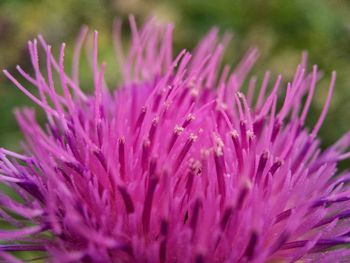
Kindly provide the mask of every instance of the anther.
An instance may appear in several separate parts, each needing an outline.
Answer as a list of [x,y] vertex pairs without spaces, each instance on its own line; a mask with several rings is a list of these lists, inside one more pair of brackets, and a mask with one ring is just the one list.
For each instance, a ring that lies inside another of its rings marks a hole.
[[151,212],[152,206],[155,190],[159,180],[157,177],[153,176],[152,176],[149,181],[148,188],[147,186],[147,191],[145,197],[144,205],[142,215],[142,221],[144,233],[148,233],[149,231],[151,215]]
[[179,136],[184,131],[184,127],[182,127],[178,125],[176,125],[173,132],[172,136],[169,143],[168,150],[168,152],[169,154],[174,145],[176,141]]
[[136,122],[134,129],[135,131],[141,128],[142,124],[146,114],[147,110],[147,108],[146,107],[142,107],[141,110],[141,111]]
[[268,159],[269,157],[269,153],[268,151],[264,151],[261,155],[260,158],[256,174],[256,182],[259,183],[265,167]]
[[256,246],[258,241],[258,234],[254,231],[252,231],[249,242],[248,243],[247,247],[244,254],[247,258],[249,260],[250,260],[254,257],[255,249]]
[[124,202],[125,207],[128,214],[130,214],[134,212],[134,205],[131,197],[127,191],[124,186],[118,186],[118,189],[121,195]]
[[234,145],[235,151],[237,157],[238,165],[238,170],[239,172],[242,171],[243,165],[243,158],[242,149],[239,140],[239,135],[237,131],[235,130],[233,130],[230,134]]
[[221,231],[224,231],[234,210],[232,206],[227,206],[224,211],[223,214],[222,219],[221,217],[220,225]]
[[150,151],[150,141],[147,137],[146,139],[144,139],[142,146],[142,153],[141,162],[143,174],[148,168],[148,166]]
[[272,177],[278,169],[282,166],[283,162],[282,160],[278,160],[275,162],[274,163],[269,170],[268,173],[271,173]]
[[126,172],[125,163],[125,139],[123,138],[119,138],[118,141],[118,151],[119,157],[118,155],[119,161],[119,170],[120,176],[124,181]]
[[214,158],[215,162],[216,171],[218,184],[219,193],[221,194],[223,198],[225,198],[226,192],[225,184],[224,175],[226,172],[226,170],[224,158],[222,151],[223,150],[216,150]]
[[175,172],[179,168],[186,155],[195,141],[196,141],[197,137],[195,134],[191,134],[187,140],[181,151],[178,156],[175,163]]
[[186,128],[194,119],[195,121],[195,116],[193,114],[189,113],[186,118],[182,126],[184,128]]

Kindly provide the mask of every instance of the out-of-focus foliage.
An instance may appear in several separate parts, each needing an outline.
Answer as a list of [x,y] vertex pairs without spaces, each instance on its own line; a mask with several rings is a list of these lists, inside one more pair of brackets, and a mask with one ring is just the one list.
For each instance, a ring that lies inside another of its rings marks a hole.
[[[325,80],[319,85],[313,105],[312,116],[309,120],[311,126],[320,112],[325,96],[331,69],[336,69],[338,74],[336,89],[331,108],[321,133],[324,145],[328,145],[349,128],[350,106],[347,102],[350,98],[350,3],[346,0],[295,0],[291,1],[243,0],[217,0],[213,1],[195,0],[159,1],[143,0],[76,0],[72,1],[32,0],[0,0],[0,67],[14,71],[15,65],[19,64],[30,71],[29,57],[26,52],[26,41],[41,33],[57,50],[60,42],[64,41],[68,44],[67,51],[72,50],[73,43],[81,25],[85,24],[99,31],[100,56],[101,60],[106,60],[108,65],[114,65],[114,57],[111,34],[113,18],[120,17],[126,20],[127,14],[134,14],[138,20],[144,20],[153,15],[160,21],[171,21],[176,25],[174,42],[178,52],[183,47],[191,47],[214,25],[223,30],[233,31],[234,37],[227,53],[226,61],[231,64],[237,62],[247,48],[255,44],[261,51],[261,58],[254,70],[260,77],[263,73],[262,69],[270,69],[275,73],[283,73],[287,80],[292,76],[303,50],[308,50],[311,64],[318,64],[325,73]],[[0,145],[14,149],[18,148],[20,135],[12,113],[14,107],[33,104],[6,80],[1,73],[0,80]],[[87,86],[91,78],[86,61],[81,73],[83,85]],[[118,78],[111,66],[109,72],[110,83]],[[67,60],[71,57],[68,51]]]

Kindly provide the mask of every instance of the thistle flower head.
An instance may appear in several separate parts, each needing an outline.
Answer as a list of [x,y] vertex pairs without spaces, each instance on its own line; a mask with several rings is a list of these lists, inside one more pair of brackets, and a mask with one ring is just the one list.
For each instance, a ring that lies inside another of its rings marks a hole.
[[[25,138],[24,155],[0,149],[0,182],[15,191],[17,196],[0,193],[0,218],[12,228],[0,230],[0,256],[6,260],[16,262],[13,251],[46,250],[50,262],[293,262],[300,259],[306,262],[335,261],[349,257],[350,252],[343,247],[350,242],[350,193],[348,172],[337,173],[336,167],[338,162],[349,157],[350,133],[324,151],[320,149],[317,135],[329,107],[335,81],[333,72],[324,107],[315,125],[309,130],[304,125],[320,74],[316,66],[308,73],[305,58],[297,68],[294,78],[284,86],[281,76],[272,81],[269,71],[265,74],[260,89],[254,76],[247,82],[247,77],[258,56],[256,49],[250,49],[233,71],[228,65],[221,70],[221,60],[227,37],[220,43],[216,30],[211,31],[192,53],[184,51],[172,58],[172,26],[159,26],[150,21],[140,31],[131,17],[132,42],[128,52],[124,55],[120,40],[120,22],[115,23],[115,45],[124,81],[114,90],[108,89],[104,79],[106,64],[98,64],[96,31],[91,58],[94,93],[86,94],[79,88],[79,53],[87,32],[84,28],[76,44],[71,76],[64,69],[64,45],[61,46],[58,59],[53,56],[51,48],[41,36],[27,45],[34,71],[31,76],[18,66],[17,71],[30,83],[37,87],[37,95],[32,94],[8,71],[3,72],[15,85],[44,110],[48,119],[43,126],[37,123],[33,109],[23,109],[15,113]],[[241,91],[246,82],[248,87],[246,95]],[[45,54],[39,65],[39,51]]]

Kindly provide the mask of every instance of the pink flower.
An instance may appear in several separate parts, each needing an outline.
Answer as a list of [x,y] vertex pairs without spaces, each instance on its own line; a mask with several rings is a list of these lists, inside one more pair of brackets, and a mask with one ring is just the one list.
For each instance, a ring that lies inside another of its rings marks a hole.
[[[17,193],[16,198],[4,192],[0,194],[0,216],[12,229],[0,230],[0,256],[10,262],[19,260],[10,252],[40,250],[47,251],[49,262],[293,262],[300,259],[306,262],[337,262],[341,259],[350,260],[350,251],[343,246],[350,242],[350,172],[337,173],[336,167],[338,162],[349,157],[350,132],[325,151],[320,149],[317,135],[329,107],[335,81],[333,72],[325,105],[315,126],[309,131],[304,124],[320,74],[316,66],[308,74],[305,60],[298,66],[294,78],[283,88],[281,75],[275,81],[271,80],[269,71],[265,74],[259,92],[254,92],[257,82],[255,76],[249,80],[247,96],[240,92],[258,55],[255,49],[250,50],[234,70],[227,66],[221,70],[221,59],[227,38],[220,45],[216,30],[211,31],[192,54],[184,50],[174,59],[172,55],[172,26],[159,26],[150,20],[140,31],[131,17],[132,42],[127,55],[123,54],[120,42],[120,22],[115,23],[115,46],[124,81],[114,90],[109,90],[104,80],[106,64],[99,65],[97,55],[97,32],[95,32],[92,56],[93,94],[85,94],[79,87],[79,55],[87,30],[83,29],[76,46],[71,77],[64,69],[64,43],[57,60],[51,53],[51,48],[41,36],[28,45],[34,72],[32,76],[17,67],[18,71],[28,82],[37,87],[38,95],[34,95],[6,70],[5,74],[15,85],[44,110],[48,119],[43,127],[36,121],[34,111],[26,108],[15,113],[25,138],[24,155],[1,149],[0,154],[0,181]],[[39,63],[39,45],[47,57]]]

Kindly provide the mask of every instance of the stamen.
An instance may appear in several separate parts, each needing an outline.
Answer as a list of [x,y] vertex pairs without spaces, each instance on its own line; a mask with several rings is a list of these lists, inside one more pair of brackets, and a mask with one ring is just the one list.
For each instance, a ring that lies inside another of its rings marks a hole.
[[107,166],[107,162],[105,157],[101,151],[99,150],[95,151],[94,150],[94,154],[100,162],[102,166],[106,172],[108,171]]
[[72,67],[72,81],[76,83],[77,86],[79,86],[79,61],[81,49],[85,39],[88,32],[88,28],[87,26],[83,26],[76,41],[76,43],[74,49]]
[[186,128],[194,119],[195,121],[195,116],[193,114],[189,113],[184,122],[182,126],[184,128]]
[[125,164],[125,140],[123,137],[118,139],[118,150],[119,166],[119,170],[120,176],[122,180],[125,180],[126,169]]
[[116,57],[118,64],[121,68],[122,73],[123,77],[125,77],[125,73],[123,69],[124,59],[125,61],[125,56],[122,48],[121,39],[122,24],[121,20],[117,19],[116,18],[113,24],[113,39],[114,49],[116,53]]
[[279,120],[276,119],[274,123],[274,124],[271,137],[271,142],[273,143],[275,140],[279,132],[281,127],[281,122],[280,124]]
[[199,198],[195,201],[192,212],[190,219],[190,227],[192,230],[192,240],[194,237],[194,235],[198,221],[199,217],[199,211],[202,205],[202,203],[200,199]]
[[[38,38],[41,43],[41,44],[46,51],[47,55],[47,59],[50,63],[50,68],[52,64],[56,71],[60,72],[60,67],[59,65],[52,54],[49,52],[47,52],[47,50],[50,51],[50,46],[48,45],[47,44],[44,39],[40,34],[38,37]],[[74,82],[65,74],[65,79],[67,82],[76,93],[83,101],[87,101],[87,97],[86,96]]]
[[232,214],[233,214],[234,210],[232,206],[227,206],[224,211],[223,215],[221,219],[220,224],[221,231],[224,231]]
[[244,121],[240,121],[240,125],[241,139],[242,147],[243,149],[247,149],[248,148],[247,139],[247,135],[246,122]]
[[41,245],[20,244],[11,245],[7,244],[1,244],[0,247],[0,251],[14,252],[19,251],[46,251],[46,250],[45,246]]
[[167,220],[163,219],[161,222],[160,232],[162,236],[166,236],[168,235],[168,231],[169,225]]
[[162,97],[162,93],[158,93],[155,98],[154,101],[152,109],[152,112],[157,112],[158,109],[160,104],[160,101]]
[[265,118],[263,117],[262,117],[258,119],[253,122],[253,130],[257,137],[259,138],[261,134],[263,126],[265,122]]
[[235,130],[233,130],[230,134],[233,142],[237,158],[238,164],[238,172],[241,172],[243,167],[243,158],[242,149],[240,145],[239,139],[239,135],[237,131]]
[[350,196],[339,196],[341,197],[333,198],[329,198],[321,199],[315,202],[313,206],[311,207],[326,206],[326,207],[334,203],[336,203],[348,201],[350,200]]
[[254,140],[256,136],[255,135],[253,131],[251,130],[249,130],[247,131],[248,145],[250,149],[254,144]]
[[204,257],[205,256],[201,254],[197,254],[195,259],[195,263],[204,263],[205,262]]
[[320,129],[328,111],[330,104],[334,88],[335,84],[336,74],[334,70],[332,73],[332,77],[326,101],[323,108],[322,112],[311,134],[311,138],[315,138],[317,134]]
[[49,106],[44,104],[43,102],[33,95],[18,82],[7,70],[3,70],[3,72],[7,78],[11,80],[13,84],[19,88],[22,92],[37,104],[47,112],[57,117],[58,117],[58,113],[53,109]]
[[174,171],[177,171],[185,157],[188,152],[193,144],[196,140],[198,138],[195,134],[191,134],[183,147],[176,160],[175,164]]
[[292,214],[293,210],[294,209],[289,209],[277,215],[275,219],[275,224],[276,224],[285,219],[286,219]]
[[150,162],[149,169],[149,176],[151,176],[155,175],[156,170],[157,166],[157,158],[153,157]]
[[246,181],[243,186],[241,190],[240,191],[239,196],[238,196],[236,205],[238,210],[239,210],[243,207],[244,203],[245,200],[251,188],[250,182],[248,181]]
[[[330,248],[334,246],[349,244],[350,242],[350,238],[338,237],[337,238],[319,239],[316,243],[314,247],[311,251],[318,252],[320,249],[324,250]],[[295,241],[284,244],[281,248],[283,250],[293,249],[302,247],[306,246],[309,241],[310,243],[310,240],[298,240],[300,241]]]
[[118,189],[123,199],[126,210],[128,214],[129,214],[133,213],[135,209],[134,210],[134,205],[131,197],[124,186],[118,186]]
[[21,181],[23,182],[16,182],[17,186],[18,185],[30,194],[37,199],[42,203],[45,203],[45,198],[43,194],[41,192],[38,186],[32,182],[28,181],[27,182]]
[[304,123],[309,110],[312,100],[316,84],[317,78],[317,66],[315,65],[314,64],[313,68],[311,84],[306,101],[300,119],[302,126]]
[[295,173],[295,172],[302,163],[304,159],[305,159],[308,152],[310,148],[311,144],[311,142],[310,137],[309,137],[303,147],[300,153],[299,153],[297,157],[294,161],[292,165],[292,172]]
[[73,170],[80,175],[83,176],[86,169],[84,166],[79,163],[68,162],[64,162],[65,165]]
[[168,148],[168,152],[169,154],[172,149],[176,141],[180,134],[184,131],[184,127],[183,127],[176,125],[174,129],[173,134],[170,140]]
[[268,172],[269,173],[273,176],[278,169],[282,166],[283,162],[282,160],[277,160],[271,167]]
[[328,218],[323,219],[318,222],[313,228],[316,228],[321,226],[324,225],[331,223],[333,220],[338,219],[340,220],[345,219],[350,217],[350,209],[346,209],[348,210],[345,210]]
[[256,246],[258,241],[258,234],[254,231],[252,231],[249,242],[248,243],[247,247],[244,253],[248,260],[250,260],[254,257],[255,249]]
[[271,247],[270,252],[271,255],[280,249],[288,240],[290,236],[290,234],[287,230],[283,231]]
[[258,98],[256,105],[256,109],[260,109],[261,108],[264,97],[265,97],[266,89],[267,88],[270,76],[270,72],[268,70],[264,75],[263,81],[261,86]]
[[258,77],[254,76],[249,80],[247,96],[247,102],[251,107],[253,102],[252,102],[254,94],[254,93],[256,86],[257,78]]
[[277,92],[281,82],[283,76],[279,75],[276,81],[273,89],[268,97],[265,102],[258,116],[259,118],[265,115],[269,110],[274,100],[273,98],[276,97]]
[[159,250],[159,259],[161,263],[167,262],[166,261],[166,254],[167,254],[166,250],[167,252],[166,247],[166,239],[165,239],[161,242]]
[[141,110],[141,111],[135,124],[134,130],[136,131],[137,130],[141,129],[142,124],[144,120],[145,116],[147,112],[147,108],[146,107],[142,107]]
[[190,195],[192,189],[194,178],[194,176],[200,174],[201,172],[201,164],[199,161],[191,160],[190,159],[189,170],[188,172],[186,186],[187,194]]
[[29,227],[25,227],[20,229],[12,230],[2,230],[0,233],[0,239],[3,241],[12,240],[12,239],[20,237],[20,236],[31,235],[39,233],[43,231],[43,227],[41,226],[31,226]]
[[146,139],[144,139],[142,146],[142,172],[143,170],[142,175],[148,168],[149,159],[150,151],[150,141],[147,137]]
[[145,194],[144,206],[142,214],[142,221],[144,233],[147,234],[149,231],[151,215],[152,204],[154,196],[155,190],[159,180],[158,177],[154,176],[152,176],[149,181],[149,183],[147,189],[146,196]]
[[156,129],[158,126],[159,121],[159,117],[155,117],[152,121],[152,123],[149,133],[150,146],[152,147],[154,144],[154,138],[156,133]]
[[269,153],[268,151],[264,151],[261,155],[260,158],[256,174],[256,182],[259,183],[265,167],[268,159],[269,157]]
[[226,172],[225,162],[223,154],[220,149],[219,153],[217,150],[215,153],[214,157],[216,170],[218,185],[220,195],[222,195],[222,198],[225,198],[226,194],[226,189],[225,184],[224,175]]

